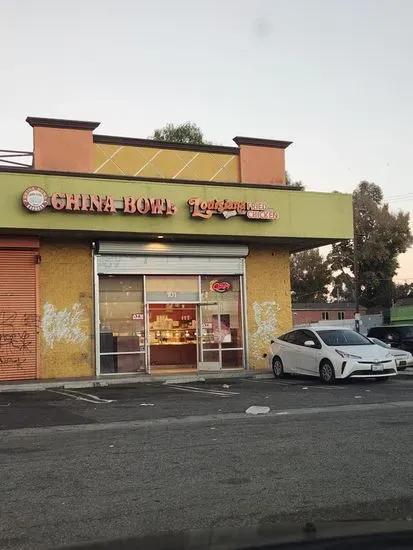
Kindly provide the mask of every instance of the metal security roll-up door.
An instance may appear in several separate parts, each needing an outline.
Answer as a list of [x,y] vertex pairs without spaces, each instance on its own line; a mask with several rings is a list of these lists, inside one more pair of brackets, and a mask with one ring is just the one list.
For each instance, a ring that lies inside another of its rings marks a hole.
[[242,275],[244,271],[245,257],[248,253],[248,247],[241,245],[199,245],[144,243],[127,243],[101,242],[98,249],[99,253],[96,257],[97,274],[130,274],[201,275],[205,274],[220,275]]
[[35,379],[37,374],[37,356],[38,348],[37,337],[38,327],[36,262],[38,250],[0,249],[0,380],[12,380]]

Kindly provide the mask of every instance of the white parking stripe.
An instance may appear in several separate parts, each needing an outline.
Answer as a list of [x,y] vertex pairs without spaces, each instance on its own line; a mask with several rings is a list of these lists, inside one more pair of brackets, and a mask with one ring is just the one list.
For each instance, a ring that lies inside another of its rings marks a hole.
[[92,403],[111,403],[115,400],[102,399],[96,396],[89,394],[84,394],[80,392],[76,392],[73,390],[47,390],[47,391],[70,397],[75,400],[80,400]]
[[212,392],[220,394],[228,394],[239,395],[239,393],[238,392],[234,392],[227,390],[210,389],[204,388],[195,387],[184,385],[186,386],[180,386],[176,385],[173,387],[183,387],[195,390],[201,391]]
[[89,398],[97,402],[111,403],[115,401],[115,400],[101,398],[95,395],[90,394],[76,390],[65,390],[71,393],[81,396]]
[[233,395],[238,395],[237,393],[233,392],[225,392],[210,390],[205,390],[197,388],[182,386],[171,385],[168,387],[171,387],[175,389],[180,391],[184,391],[194,393],[200,393],[209,395],[213,395],[225,398],[231,397]]

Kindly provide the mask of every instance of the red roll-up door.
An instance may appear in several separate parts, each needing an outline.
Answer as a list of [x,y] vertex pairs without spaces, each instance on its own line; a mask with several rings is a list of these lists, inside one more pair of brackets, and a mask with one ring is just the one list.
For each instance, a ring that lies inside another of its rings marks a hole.
[[0,249],[0,380],[12,380],[35,379],[37,374],[38,328],[37,293],[36,263],[38,250],[6,249]]

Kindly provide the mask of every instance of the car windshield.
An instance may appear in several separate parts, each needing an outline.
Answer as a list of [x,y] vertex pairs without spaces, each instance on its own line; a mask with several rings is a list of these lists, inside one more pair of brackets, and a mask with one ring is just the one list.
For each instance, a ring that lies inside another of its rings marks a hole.
[[403,338],[413,338],[413,327],[409,326],[406,326],[402,327],[398,327],[398,330],[401,334]]
[[356,332],[352,330],[320,330],[316,332],[327,346],[351,346],[370,345],[374,344],[367,338]]
[[371,338],[370,340],[375,344],[376,344],[382,347],[387,348],[387,349],[391,347],[392,346],[390,346],[384,342],[376,338]]

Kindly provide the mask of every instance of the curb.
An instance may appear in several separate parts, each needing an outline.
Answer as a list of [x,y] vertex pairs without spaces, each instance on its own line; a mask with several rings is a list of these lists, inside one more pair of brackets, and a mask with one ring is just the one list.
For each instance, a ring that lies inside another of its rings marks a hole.
[[114,386],[138,385],[144,383],[180,384],[211,381],[220,381],[234,379],[249,378],[264,379],[273,377],[272,372],[252,371],[239,371],[235,372],[213,373],[207,373],[177,376],[169,375],[160,376],[146,375],[131,376],[119,378],[105,378],[82,380],[66,380],[57,381],[6,383],[0,383],[0,393],[21,393],[41,391],[45,391],[51,389],[75,389],[102,388]]

